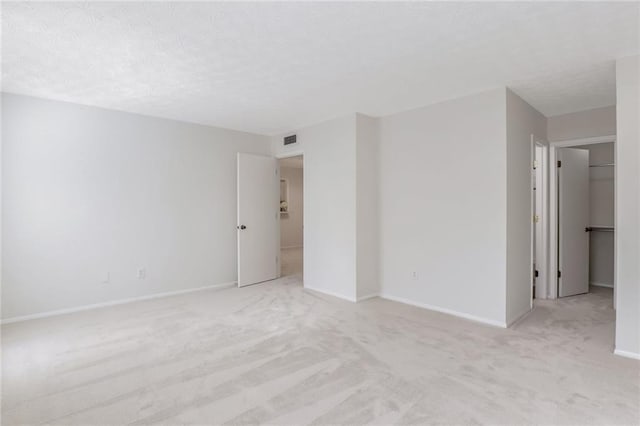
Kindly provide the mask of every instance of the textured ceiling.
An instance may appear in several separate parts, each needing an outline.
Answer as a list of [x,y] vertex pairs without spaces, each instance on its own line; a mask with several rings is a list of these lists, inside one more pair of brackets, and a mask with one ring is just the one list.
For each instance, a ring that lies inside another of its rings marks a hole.
[[165,3],[153,2],[131,3],[6,3],[2,3],[2,88],[6,91],[261,133],[272,134],[357,111],[377,117],[503,85],[507,85],[547,116],[613,104],[615,100],[614,59],[639,53],[639,3],[389,3]]

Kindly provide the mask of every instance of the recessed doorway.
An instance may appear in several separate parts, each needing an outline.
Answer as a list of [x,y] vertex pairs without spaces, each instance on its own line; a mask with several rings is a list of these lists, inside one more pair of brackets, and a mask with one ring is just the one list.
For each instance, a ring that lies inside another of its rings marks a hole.
[[596,291],[603,294],[608,292],[611,304],[615,307],[614,197],[615,189],[615,139],[599,137],[574,141],[566,141],[559,143],[552,143],[553,170],[551,188],[555,226],[551,227],[552,241],[551,247],[552,253],[551,259],[554,264],[555,282],[549,289],[551,298],[571,296],[593,292],[595,287],[602,287]]
[[281,276],[295,276],[302,279],[303,273],[304,231],[304,163],[302,154],[297,156],[279,159],[280,175],[280,244]]

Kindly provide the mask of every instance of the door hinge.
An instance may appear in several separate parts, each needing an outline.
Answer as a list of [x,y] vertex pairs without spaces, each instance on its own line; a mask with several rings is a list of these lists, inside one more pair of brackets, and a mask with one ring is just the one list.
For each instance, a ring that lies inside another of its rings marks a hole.
[[536,159],[533,163],[533,169],[536,170],[538,166],[538,162]]
[[536,270],[534,272],[534,277],[537,278],[539,277],[539,272],[540,271]]
[[558,278],[561,278],[561,272],[562,271],[558,270],[558,275],[557,273]]
[[534,223],[538,223],[540,218],[539,219],[539,215],[534,215],[533,217],[533,221]]
[[557,167],[560,168],[562,163],[561,162],[559,159],[557,162]]

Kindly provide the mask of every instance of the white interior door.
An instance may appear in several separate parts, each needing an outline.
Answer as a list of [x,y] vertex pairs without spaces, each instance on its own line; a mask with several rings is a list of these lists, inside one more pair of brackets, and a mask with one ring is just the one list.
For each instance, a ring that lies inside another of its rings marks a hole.
[[586,229],[589,225],[589,151],[584,149],[564,148],[558,152],[561,165],[558,170],[559,240],[559,297],[563,297],[589,292],[589,235]]
[[237,224],[238,246],[238,286],[241,287],[277,278],[277,266],[279,227],[279,181],[277,161],[271,157],[242,153],[238,153],[237,170]]

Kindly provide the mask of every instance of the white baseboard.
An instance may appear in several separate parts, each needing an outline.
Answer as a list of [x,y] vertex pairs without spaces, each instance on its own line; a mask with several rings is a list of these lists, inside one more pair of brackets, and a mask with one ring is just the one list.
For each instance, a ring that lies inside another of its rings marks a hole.
[[325,290],[311,287],[305,284],[304,285],[304,289],[309,290],[320,293],[335,297],[351,302],[357,302],[356,298],[351,298],[347,296],[337,293],[330,291]]
[[610,288],[614,288],[614,284],[595,282],[589,282],[590,285],[593,286]]
[[201,287],[189,289],[174,291],[159,293],[143,296],[87,305],[76,307],[57,310],[15,317],[4,319],[0,321],[2,325],[7,324],[31,320],[55,316],[107,307],[160,298],[206,290],[219,289],[235,286],[238,282],[229,282],[227,283],[217,284]]
[[620,356],[633,359],[640,360],[640,354],[638,353],[631,352],[615,349],[614,352],[614,354]]
[[501,328],[507,328],[506,323],[472,315],[432,305],[422,303],[382,293],[378,297],[390,300],[434,311],[451,315],[473,321]]
[[379,293],[373,293],[368,295],[362,296],[357,298],[357,302],[360,302],[380,296],[379,295]]
[[282,246],[281,249],[301,249],[304,247],[301,245],[296,245],[292,246]]

